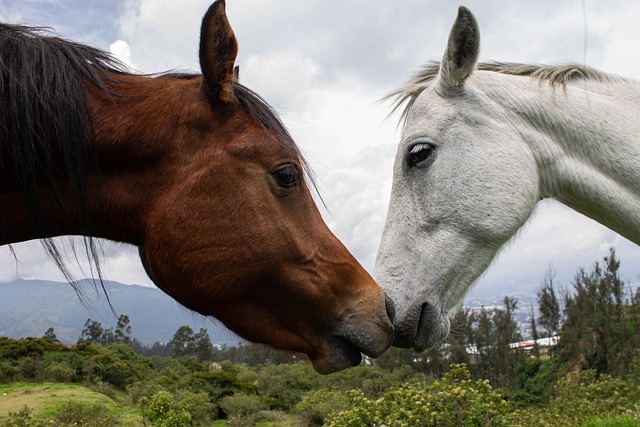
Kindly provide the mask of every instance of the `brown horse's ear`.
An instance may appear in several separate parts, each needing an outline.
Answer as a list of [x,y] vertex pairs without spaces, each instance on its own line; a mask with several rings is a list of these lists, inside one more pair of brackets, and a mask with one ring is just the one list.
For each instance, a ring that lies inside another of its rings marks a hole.
[[210,7],[203,19],[201,31],[199,58],[204,80],[204,87],[205,95],[212,104],[216,104],[220,102],[232,102],[236,100],[233,90],[234,74],[234,65],[238,50],[238,46],[235,36],[226,16],[224,0],[217,0]]

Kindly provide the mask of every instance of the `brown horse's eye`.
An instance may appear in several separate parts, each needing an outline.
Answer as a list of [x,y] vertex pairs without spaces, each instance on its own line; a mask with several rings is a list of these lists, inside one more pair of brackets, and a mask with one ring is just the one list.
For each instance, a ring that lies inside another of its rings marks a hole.
[[296,166],[292,165],[286,165],[281,167],[274,172],[272,174],[279,185],[284,188],[291,188],[297,186],[300,182],[300,178],[298,170]]

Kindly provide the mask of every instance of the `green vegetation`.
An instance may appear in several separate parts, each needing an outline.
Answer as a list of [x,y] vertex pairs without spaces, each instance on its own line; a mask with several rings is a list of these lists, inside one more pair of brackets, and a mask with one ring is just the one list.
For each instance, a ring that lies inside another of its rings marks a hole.
[[455,427],[486,426],[506,426],[503,415],[507,404],[500,392],[492,390],[487,380],[472,381],[465,365],[452,365],[450,370],[441,381],[436,381],[426,387],[416,383],[411,383],[385,393],[377,400],[367,399],[361,391],[355,390],[349,392],[350,409],[330,414],[326,420],[329,427],[363,426],[384,426],[410,427],[414,426]]
[[368,360],[360,366],[327,376],[318,375],[300,356],[280,353],[258,345],[214,348],[205,329],[195,332],[186,326],[180,327],[170,342],[146,347],[133,338],[127,315],[120,316],[116,330],[106,329],[89,318],[77,345],[66,346],[58,342],[51,327],[42,338],[12,339],[0,338],[0,427],[107,426],[326,426],[580,426],[587,427],[640,425],[640,291],[632,292],[618,276],[620,262],[612,251],[589,270],[579,270],[572,285],[561,291],[549,272],[538,294],[538,310],[531,309],[530,327],[534,337],[560,336],[557,346],[529,351],[513,348],[512,343],[523,339],[514,315],[519,301],[506,297],[501,308],[460,311],[452,323],[452,336],[424,354],[394,348],[377,360]]

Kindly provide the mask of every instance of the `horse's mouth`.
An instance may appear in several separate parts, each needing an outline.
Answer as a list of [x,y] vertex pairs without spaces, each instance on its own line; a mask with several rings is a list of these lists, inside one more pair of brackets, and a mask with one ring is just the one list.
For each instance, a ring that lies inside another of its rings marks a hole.
[[449,334],[450,322],[448,316],[440,308],[440,307],[430,303],[425,303],[415,309],[410,315],[402,319],[397,319],[395,326],[396,336],[392,346],[402,348],[413,348],[416,352],[421,352],[429,348],[439,341],[445,338]]
[[359,365],[362,362],[363,354],[371,357],[378,357],[391,346],[393,339],[393,334],[391,334],[386,342],[376,344],[368,340],[360,340],[355,336],[351,334],[341,335],[336,335],[332,336],[327,344],[326,350],[322,355],[315,357],[309,357],[315,370],[322,374],[328,374]]
[[362,355],[360,349],[353,344],[339,337],[334,337],[328,347],[328,352],[317,357],[311,357],[310,359],[315,370],[322,374],[328,374],[359,365],[362,360]]

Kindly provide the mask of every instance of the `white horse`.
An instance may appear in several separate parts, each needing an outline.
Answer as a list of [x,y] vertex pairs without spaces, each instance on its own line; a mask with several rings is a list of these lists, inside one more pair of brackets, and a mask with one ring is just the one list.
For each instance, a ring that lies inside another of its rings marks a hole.
[[451,31],[442,63],[429,63],[403,87],[389,96],[396,99],[395,109],[407,106],[403,113],[405,124],[395,160],[391,200],[373,275],[396,304],[396,346],[423,350],[447,335],[449,330],[448,314],[457,306],[471,285],[490,264],[500,249],[527,221],[539,200],[552,197],[640,245],[640,86],[637,82],[606,74],[581,65],[553,67],[502,63],[478,64],[479,32],[475,17],[462,6]]

